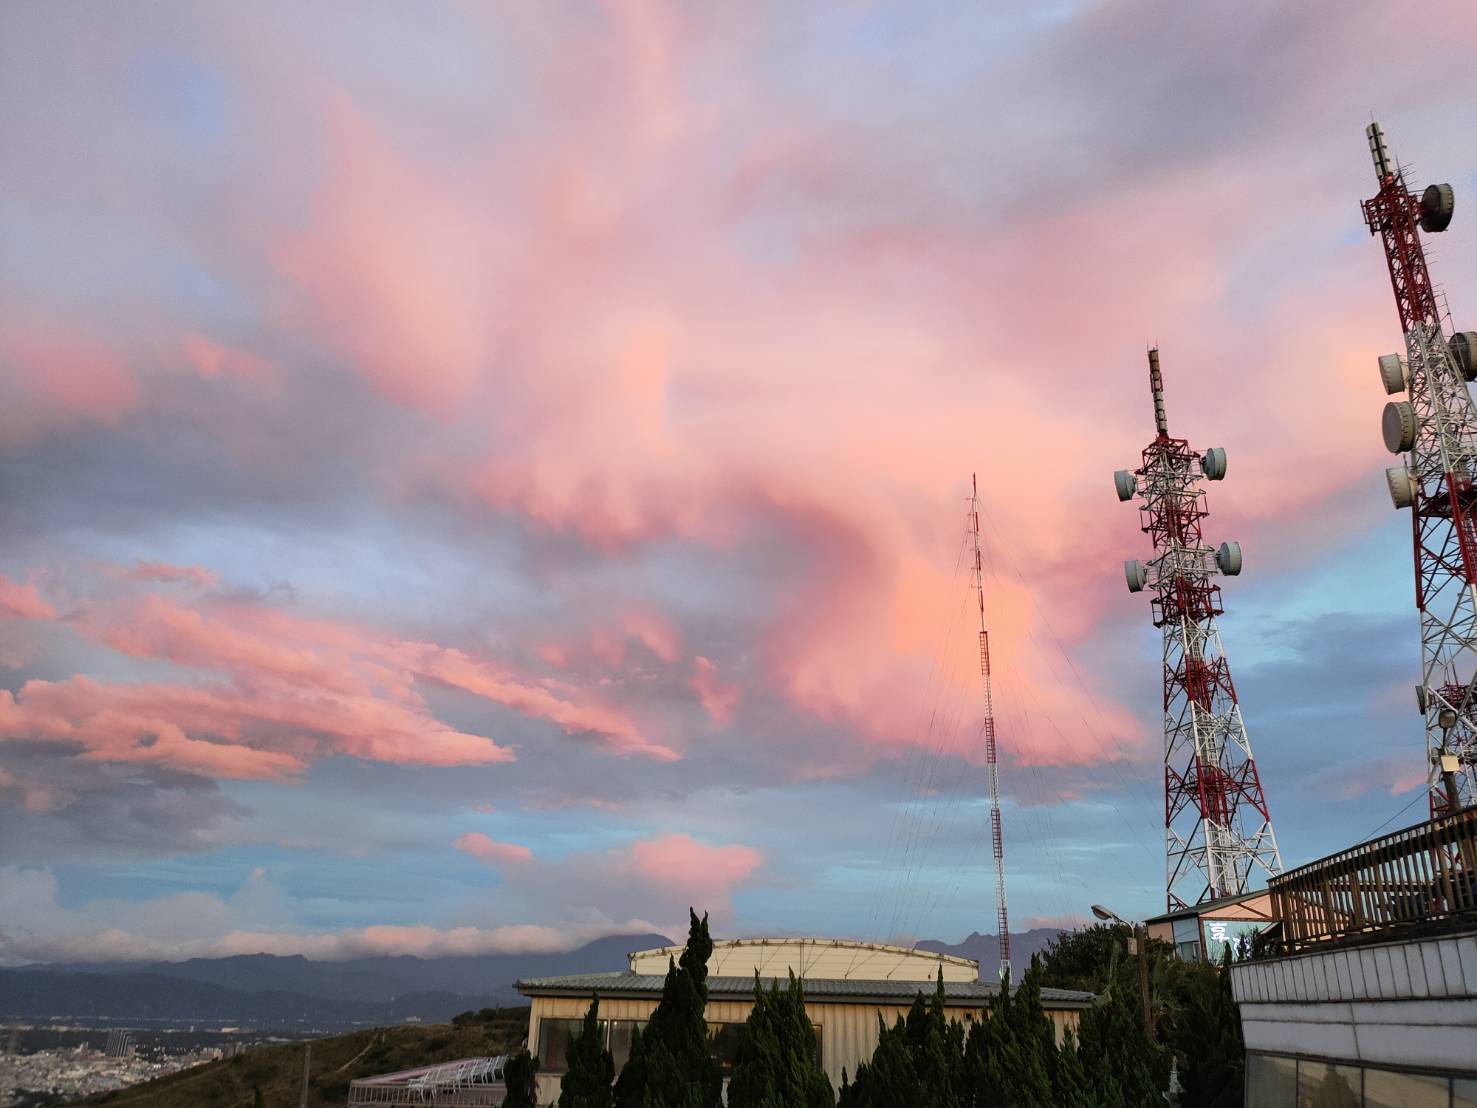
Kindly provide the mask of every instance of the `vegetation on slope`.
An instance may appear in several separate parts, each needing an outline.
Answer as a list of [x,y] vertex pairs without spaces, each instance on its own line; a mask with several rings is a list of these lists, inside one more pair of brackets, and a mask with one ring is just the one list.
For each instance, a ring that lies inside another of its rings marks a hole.
[[[518,1048],[527,1032],[528,1008],[505,1008],[462,1014],[449,1025],[417,1025],[370,1029],[312,1041],[308,1104],[313,1108],[341,1108],[346,1103],[349,1084],[355,1079],[464,1058],[511,1053]],[[266,1108],[297,1108],[301,1090],[305,1044],[294,1043],[256,1047],[235,1057],[194,1068],[124,1090],[89,1099],[83,1103],[128,1108],[252,1108],[259,1103]]]

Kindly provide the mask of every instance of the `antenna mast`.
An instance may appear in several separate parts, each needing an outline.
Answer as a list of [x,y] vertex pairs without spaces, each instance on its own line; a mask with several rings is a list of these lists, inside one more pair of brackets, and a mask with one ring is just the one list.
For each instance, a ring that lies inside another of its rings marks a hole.
[[1273,876],[1283,867],[1216,620],[1224,612],[1216,574],[1239,575],[1242,564],[1240,543],[1226,542],[1217,549],[1205,544],[1201,523],[1208,514],[1201,479],[1222,480],[1226,470],[1225,450],[1213,447],[1201,454],[1169,435],[1158,349],[1147,352],[1157,436],[1143,451],[1140,469],[1114,473],[1119,501],[1139,500],[1141,529],[1152,537],[1156,556],[1148,563],[1130,560],[1124,566],[1129,591],[1153,590],[1153,624],[1163,632],[1164,769],[1166,800],[1166,894],[1170,911],[1246,890],[1253,866]]
[[972,475],[972,494],[970,504],[970,522],[974,556],[974,585],[979,611],[979,647],[984,707],[984,729],[989,777],[992,848],[995,868],[999,943],[999,976],[1004,981],[1011,973],[1010,939],[1006,895],[996,733],[993,706],[992,680],[984,601],[984,590],[979,515],[979,501],[976,475]]
[[1361,206],[1369,231],[1382,239],[1406,347],[1406,358],[1391,353],[1377,359],[1386,394],[1407,392],[1409,398],[1387,402],[1383,415],[1383,440],[1391,453],[1407,455],[1407,463],[1385,471],[1393,506],[1411,509],[1415,572],[1415,600],[1420,618],[1422,673],[1415,694],[1427,741],[1429,807],[1433,817],[1477,803],[1477,584],[1477,412],[1467,384],[1477,376],[1477,332],[1444,333],[1442,309],[1432,285],[1419,231],[1442,232],[1450,225],[1454,194],[1450,184],[1429,185],[1420,196],[1409,190],[1377,122],[1365,129],[1380,191]]

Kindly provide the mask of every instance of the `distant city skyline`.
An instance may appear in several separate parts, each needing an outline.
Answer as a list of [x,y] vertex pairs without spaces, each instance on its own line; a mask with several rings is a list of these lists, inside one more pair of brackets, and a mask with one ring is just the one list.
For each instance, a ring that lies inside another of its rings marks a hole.
[[320,958],[564,950],[613,932],[685,933],[687,906],[713,913],[714,932],[956,942],[995,920],[969,572],[960,561],[971,472],[980,478],[1012,928],[1073,925],[1097,902],[1130,919],[1164,908],[1159,641],[1120,567],[1150,550],[1111,484],[1153,434],[1143,350],[1161,347],[1171,431],[1228,453],[1206,532],[1246,550],[1221,625],[1285,863],[1293,866],[1426,814],[1408,520],[1388,507],[1376,356],[1402,347],[1383,261],[1357,206],[1375,187],[1362,128],[1376,115],[1397,157],[1456,189],[1456,218],[1430,251],[1458,325],[1477,328],[1477,153],[1467,140],[1477,82],[1467,51],[1477,8],[1445,0],[1426,11],[1439,36],[1407,34],[1408,12],[1371,2],[1181,7],[1166,3],[709,5],[616,0],[588,5],[8,5],[0,14],[0,647],[0,964],[278,953]]

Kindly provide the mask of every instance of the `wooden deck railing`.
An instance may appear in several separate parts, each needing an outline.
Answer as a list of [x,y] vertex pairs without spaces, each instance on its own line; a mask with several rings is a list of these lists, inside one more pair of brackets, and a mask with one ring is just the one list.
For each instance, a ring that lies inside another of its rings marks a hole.
[[1446,930],[1445,920],[1453,927],[1477,923],[1477,807],[1472,807],[1361,844],[1268,880],[1272,918],[1280,922],[1280,947],[1283,954],[1335,942],[1377,938],[1394,931],[1408,929]]

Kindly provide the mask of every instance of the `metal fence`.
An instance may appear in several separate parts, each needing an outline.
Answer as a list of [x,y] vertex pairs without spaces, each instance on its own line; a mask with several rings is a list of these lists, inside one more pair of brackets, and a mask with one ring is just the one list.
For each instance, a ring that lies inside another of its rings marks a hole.
[[1444,930],[1477,923],[1477,807],[1471,807],[1364,843],[1270,879],[1271,917],[1280,923],[1279,945],[1283,954],[1331,943],[1378,939],[1398,930]]
[[349,1108],[377,1105],[434,1105],[443,1108],[487,1108],[501,1104],[505,1096],[503,1077],[505,1055],[497,1057],[465,1059],[403,1072],[356,1080],[351,1083],[348,1104]]

